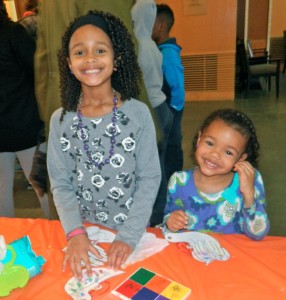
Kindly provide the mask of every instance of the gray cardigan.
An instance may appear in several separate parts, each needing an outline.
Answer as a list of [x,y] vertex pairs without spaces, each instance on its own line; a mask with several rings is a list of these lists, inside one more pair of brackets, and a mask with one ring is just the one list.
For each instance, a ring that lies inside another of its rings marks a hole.
[[[111,159],[111,163],[99,169],[90,162],[83,147],[83,142],[79,131],[77,127],[78,119],[75,112],[69,112],[65,115],[62,124],[59,120],[62,109],[55,110],[51,118],[47,161],[53,198],[63,227],[66,233],[80,226],[85,222],[100,224],[108,227],[117,230],[116,240],[124,241],[134,248],[144,232],[150,217],[161,179],[161,175],[154,126],[149,110],[146,105],[134,99],[124,101],[117,113],[115,153]],[[107,158],[110,147],[110,136],[109,131],[111,124],[112,113],[104,116],[95,118],[82,118],[85,132],[88,136],[89,146],[93,157],[99,160]]]

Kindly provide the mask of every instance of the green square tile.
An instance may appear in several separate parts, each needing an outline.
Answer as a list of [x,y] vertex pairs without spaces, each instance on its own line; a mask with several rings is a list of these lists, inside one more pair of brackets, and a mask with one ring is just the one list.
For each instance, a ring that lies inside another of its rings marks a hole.
[[146,269],[142,268],[141,268],[135,272],[130,278],[131,279],[136,282],[142,285],[145,285],[149,280],[155,276],[155,273],[152,272]]

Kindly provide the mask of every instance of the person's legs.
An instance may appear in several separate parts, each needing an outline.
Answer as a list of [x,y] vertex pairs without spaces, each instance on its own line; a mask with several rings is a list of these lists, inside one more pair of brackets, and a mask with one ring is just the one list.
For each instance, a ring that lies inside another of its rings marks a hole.
[[160,138],[158,142],[158,149],[162,172],[165,173],[165,168],[164,164],[168,141],[170,132],[172,127],[174,114],[173,113],[166,102],[163,102],[162,104],[155,108],[154,107],[155,114],[157,118],[160,135]]
[[[29,181],[29,176],[31,172],[33,163],[33,159],[36,148],[36,146],[34,146],[34,147],[20,151],[16,152],[16,154],[19,160],[21,166],[23,170],[25,176],[28,181]],[[40,203],[40,205],[47,218],[50,218],[50,211],[49,206],[48,195],[45,193],[43,197],[39,196],[36,189],[34,189],[36,193]],[[40,145],[40,150],[44,151],[45,152],[46,143],[44,143]]]
[[163,220],[164,210],[166,202],[167,192],[167,183],[165,170],[165,166],[164,162],[165,162],[166,149],[170,130],[172,125],[173,119],[173,114],[166,101],[159,106],[154,109],[158,122],[159,129],[160,133],[160,138],[158,142],[158,148],[162,177],[159,189],[155,203],[153,207],[153,211],[150,220],[150,226],[154,226],[161,223]]
[[169,180],[173,173],[177,171],[181,171],[183,168],[183,161],[182,138],[182,128],[181,123],[182,125],[183,110],[179,111],[174,111],[173,109],[174,113],[174,117],[172,127],[170,131],[170,132],[166,149],[165,162],[165,169],[167,181]]
[[14,174],[15,160],[16,156],[15,153],[11,152],[3,152],[1,153],[0,154],[0,218],[1,216],[10,217],[14,217],[14,209],[13,192]]

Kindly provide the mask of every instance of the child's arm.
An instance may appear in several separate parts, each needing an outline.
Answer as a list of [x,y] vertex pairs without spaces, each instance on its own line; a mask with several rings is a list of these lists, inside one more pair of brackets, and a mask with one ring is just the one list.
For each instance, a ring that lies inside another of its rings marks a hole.
[[263,238],[268,234],[269,230],[269,222],[268,217],[266,211],[266,203],[264,187],[262,178],[260,174],[257,170],[253,169],[248,162],[243,162],[236,165],[235,169],[239,174],[240,190],[243,196],[243,209],[242,207],[243,220],[242,229],[245,234],[252,239],[259,240]]
[[255,189],[254,185],[255,177],[255,170],[250,163],[246,161],[241,161],[243,162],[239,162],[235,165],[234,170],[238,172],[239,176],[239,178],[240,190],[243,196],[244,207],[247,208],[251,207],[254,203],[254,197]]
[[179,198],[177,193],[174,193],[174,191],[179,191],[180,187],[177,182],[177,174],[179,173],[174,173],[171,177],[169,181],[168,188],[166,206],[164,212],[164,219],[163,224],[170,230],[174,232],[178,231],[187,227],[188,223],[188,217],[186,213],[184,211],[184,205],[182,201],[183,200],[177,199]]
[[136,179],[136,187],[133,196],[133,203],[128,213],[128,217],[120,227],[115,239],[115,241],[120,241],[126,243],[133,248],[134,248],[142,236],[149,221],[160,183],[161,179],[161,174],[156,137],[155,127],[149,110],[147,106],[140,104],[140,111],[136,105],[133,112],[134,116],[134,123],[138,124],[138,133],[136,139],[136,167],[135,171]]
[[88,275],[91,276],[92,274],[92,267],[88,255],[88,251],[100,259],[101,257],[100,253],[93,247],[87,235],[88,234],[77,234],[72,237],[68,240],[67,245],[62,267],[62,270],[65,271],[67,264],[69,264],[72,272],[77,279],[82,279],[82,271],[81,262],[84,262]]
[[186,228],[188,224],[188,218],[186,213],[182,210],[177,210],[172,212],[171,212],[166,220],[166,224],[168,229],[174,232],[184,229],[186,229]]
[[[62,147],[64,142],[62,140],[61,131],[65,121],[61,125],[59,121],[61,109],[54,112],[51,118],[48,144],[47,159],[47,164],[52,194],[53,192],[53,199],[62,225],[66,234],[77,228],[82,226],[82,222],[79,210],[79,207],[76,195],[70,178],[71,176],[69,172],[68,164],[73,162],[67,159]],[[66,114],[65,118],[69,118]]]

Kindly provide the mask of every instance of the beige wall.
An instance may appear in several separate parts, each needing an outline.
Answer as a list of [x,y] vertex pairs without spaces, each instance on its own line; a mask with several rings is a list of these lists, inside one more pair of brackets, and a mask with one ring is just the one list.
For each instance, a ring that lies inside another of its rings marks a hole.
[[183,4],[184,0],[157,0],[156,3],[166,3],[173,9],[175,16],[175,23],[172,32],[173,35],[177,37],[179,43],[183,49],[183,54],[212,52],[223,51],[235,51],[236,29],[236,15],[237,13],[236,0],[207,0],[207,13],[202,15],[195,15],[189,16],[183,15]]
[[283,36],[283,30],[286,30],[286,0],[272,0],[272,17],[271,28],[271,32],[270,36],[273,37],[279,37]]
[[157,4],[162,3],[168,4],[173,10],[175,17],[175,23],[171,35],[176,37],[178,42],[182,47],[182,53],[183,63],[185,67],[185,85],[187,100],[195,101],[206,100],[234,100],[235,65],[236,31],[237,5],[237,0],[205,0],[207,5],[205,14],[195,15],[184,15],[184,11],[183,6],[184,0],[156,0]]
[[268,25],[269,9],[269,0],[249,0],[248,17],[248,34],[247,39],[251,41],[251,46],[252,44],[253,49],[266,48],[267,46]]

